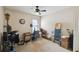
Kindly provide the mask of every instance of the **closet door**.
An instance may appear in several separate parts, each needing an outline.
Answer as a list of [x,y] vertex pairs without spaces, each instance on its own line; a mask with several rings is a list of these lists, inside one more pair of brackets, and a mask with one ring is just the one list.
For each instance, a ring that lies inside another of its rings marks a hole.
[[55,29],[55,37],[54,35],[55,39],[55,40],[60,41],[61,37],[61,29]]
[[57,23],[55,24],[55,28],[54,39],[56,41],[60,41],[61,39],[61,23]]

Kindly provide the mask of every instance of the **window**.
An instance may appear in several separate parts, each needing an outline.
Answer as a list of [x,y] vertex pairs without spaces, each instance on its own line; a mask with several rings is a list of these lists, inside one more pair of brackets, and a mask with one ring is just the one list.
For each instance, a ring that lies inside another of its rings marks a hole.
[[33,19],[32,22],[32,34],[34,31],[38,31],[39,29],[38,25],[39,27],[39,25],[37,20]]

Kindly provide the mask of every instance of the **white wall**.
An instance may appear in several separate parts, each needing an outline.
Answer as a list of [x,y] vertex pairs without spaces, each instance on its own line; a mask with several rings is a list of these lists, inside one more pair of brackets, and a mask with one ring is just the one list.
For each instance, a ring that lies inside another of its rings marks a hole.
[[0,7],[0,33],[4,32],[3,31],[3,22],[4,18],[3,7]]
[[74,38],[74,51],[79,51],[79,7],[75,7],[74,9],[75,13],[75,25]]
[[[12,27],[12,30],[18,30],[20,34],[20,37],[22,37],[22,34],[26,32],[31,32],[31,29],[30,24],[32,23],[32,19],[34,19],[38,20],[39,26],[40,28],[41,23],[40,25],[41,21],[39,16],[35,16],[30,14],[18,11],[7,9],[5,9],[5,13],[9,13],[10,14],[10,18],[9,23]],[[25,19],[25,24],[21,24],[19,23],[19,19]]]
[[3,31],[3,22],[4,18],[3,7],[0,6],[0,46],[1,44],[1,38]]
[[64,9],[57,12],[53,13],[49,15],[43,16],[41,19],[41,27],[45,29],[50,33],[51,31],[55,29],[55,23],[61,23],[62,25],[62,35],[68,35],[67,31],[65,30],[68,29],[74,29],[74,23],[73,25],[74,21],[74,17],[73,19],[74,14],[72,9],[70,8],[66,9]]

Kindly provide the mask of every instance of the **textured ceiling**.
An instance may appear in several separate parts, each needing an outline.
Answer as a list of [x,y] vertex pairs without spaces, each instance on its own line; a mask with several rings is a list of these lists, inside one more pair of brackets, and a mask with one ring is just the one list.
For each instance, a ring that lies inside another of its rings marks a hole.
[[[69,8],[69,6],[39,6],[39,9],[42,10],[44,9],[48,11],[44,12],[42,12],[41,15],[42,16],[46,15],[57,12],[57,11],[67,8]],[[35,6],[5,6],[5,8],[10,9],[11,9],[24,12],[29,13],[35,15],[39,15],[33,10],[35,10]]]

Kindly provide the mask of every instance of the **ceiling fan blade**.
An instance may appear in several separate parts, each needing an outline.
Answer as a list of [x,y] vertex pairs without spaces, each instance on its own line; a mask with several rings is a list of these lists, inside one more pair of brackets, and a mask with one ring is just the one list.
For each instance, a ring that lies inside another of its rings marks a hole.
[[40,12],[46,12],[46,10],[40,10]]
[[40,15],[41,15],[40,11],[39,14]]

